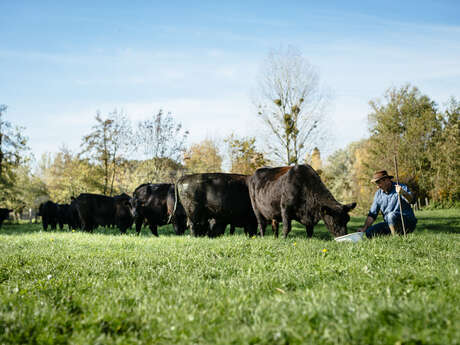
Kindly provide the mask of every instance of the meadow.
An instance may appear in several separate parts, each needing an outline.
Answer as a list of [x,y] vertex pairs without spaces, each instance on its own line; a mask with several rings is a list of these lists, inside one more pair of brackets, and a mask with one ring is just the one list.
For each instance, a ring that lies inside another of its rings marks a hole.
[[[240,232],[233,236],[228,235],[215,239],[174,236],[170,228],[159,228],[160,238],[154,238],[146,228],[139,237],[132,234],[122,236],[114,229],[100,229],[93,234],[65,231],[42,232],[39,224],[5,224],[0,233],[0,344],[401,344],[460,344],[460,209],[428,210],[418,212],[419,223],[416,232],[406,237],[387,237],[353,243],[336,243],[321,223],[316,228],[312,239],[307,239],[304,231],[297,223],[287,239],[274,239],[270,234],[263,238],[247,238]],[[352,217],[349,226],[350,232],[362,225],[364,217]]]

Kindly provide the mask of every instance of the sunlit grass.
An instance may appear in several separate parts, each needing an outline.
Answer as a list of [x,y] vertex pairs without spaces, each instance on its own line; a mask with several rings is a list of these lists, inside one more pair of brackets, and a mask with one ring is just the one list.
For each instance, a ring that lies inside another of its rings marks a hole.
[[[460,287],[459,280],[460,248],[459,244],[460,218],[459,210],[420,211],[417,232],[407,237],[381,238],[354,243],[336,243],[321,224],[316,228],[313,239],[307,239],[304,230],[297,224],[287,240],[272,238],[248,238],[241,234],[213,239],[174,236],[171,229],[160,229],[160,238],[154,238],[146,228],[140,237],[119,235],[117,229],[100,229],[94,234],[67,231],[43,232],[38,224],[5,225],[0,235],[0,343],[33,344],[151,344],[397,344],[456,344],[460,338]],[[358,228],[365,218],[352,218],[350,229]]]

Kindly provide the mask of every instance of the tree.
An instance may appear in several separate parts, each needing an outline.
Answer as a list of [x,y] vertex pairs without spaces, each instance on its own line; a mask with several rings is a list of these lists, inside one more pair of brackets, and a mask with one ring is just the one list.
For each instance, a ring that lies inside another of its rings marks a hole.
[[21,214],[24,210],[33,209],[38,210],[40,203],[49,199],[47,186],[41,179],[32,173],[32,170],[29,164],[23,164],[16,168],[17,181],[13,189],[13,196],[7,201],[7,206],[14,209],[16,214]]
[[125,115],[114,110],[106,119],[102,119],[99,112],[95,117],[97,124],[93,126],[94,131],[83,137],[82,144],[83,149],[82,154],[88,154],[93,163],[98,167],[103,178],[103,184],[99,185],[101,190],[104,195],[112,195],[114,191],[114,182],[124,156],[129,149],[131,141],[131,128]]
[[446,109],[442,115],[441,122],[442,129],[439,132],[434,150],[428,152],[434,172],[432,176],[433,190],[432,197],[437,200],[443,200],[451,202],[460,200],[460,162],[458,158],[460,155],[460,102],[452,97],[449,101]]
[[437,139],[441,130],[441,117],[438,111],[436,103],[427,96],[422,94],[416,87],[406,85],[400,88],[389,88],[385,94],[386,103],[379,100],[371,101],[372,111],[369,115],[369,121],[371,134],[369,150],[371,155],[369,164],[372,170],[384,169],[391,170],[394,165],[394,155],[397,154],[401,179],[418,190],[419,197],[426,195],[431,191],[433,186],[431,177],[433,173],[433,166],[429,156],[429,152],[434,152]]
[[268,146],[275,159],[285,164],[297,164],[301,157],[305,157],[305,152],[310,152],[313,147],[318,145],[324,130],[322,124],[324,117],[324,112],[327,101],[326,93],[319,86],[319,75],[314,68],[296,49],[290,47],[285,50],[271,51],[259,74],[257,94],[254,102],[258,110],[258,114],[263,123],[267,126],[270,136]]
[[55,202],[64,203],[69,203],[72,196],[75,197],[82,193],[88,192],[91,193],[96,193],[100,192],[100,185],[98,182],[102,177],[98,168],[90,164],[88,159],[83,159],[77,154],[73,153],[63,146],[56,154],[43,154],[38,165],[39,169],[37,175],[46,185],[48,197]]
[[343,203],[357,202],[358,208],[362,210],[368,209],[372,200],[376,188],[370,182],[370,174],[368,170],[367,163],[369,161],[367,153],[368,139],[357,142],[352,142],[346,148],[337,150],[329,156],[326,163],[323,168],[323,172],[321,176],[327,186],[335,197]]
[[231,168],[229,172],[243,174],[252,175],[257,168],[267,165],[269,164],[263,153],[256,150],[255,143],[256,139],[254,137],[250,137],[238,139],[234,134],[232,134],[224,140],[228,144],[230,160]]
[[17,178],[16,174],[18,168],[28,160],[25,154],[28,149],[27,144],[27,139],[20,134],[25,129],[20,127],[14,126],[8,121],[4,120],[4,115],[7,109],[7,105],[0,105],[0,201],[8,200],[14,197],[13,191]]
[[218,148],[215,142],[209,139],[206,139],[200,143],[192,145],[189,150],[188,149],[184,156],[185,167],[189,173],[202,173],[219,172],[221,171],[222,157],[220,156]]
[[171,113],[164,114],[163,110],[159,110],[157,114],[150,119],[138,123],[135,142],[137,149],[142,151],[147,164],[143,164],[145,169],[145,175],[143,178],[144,182],[167,182],[181,174],[181,167],[179,163],[185,150],[185,143],[188,136],[189,132],[183,130],[182,125],[174,120]]

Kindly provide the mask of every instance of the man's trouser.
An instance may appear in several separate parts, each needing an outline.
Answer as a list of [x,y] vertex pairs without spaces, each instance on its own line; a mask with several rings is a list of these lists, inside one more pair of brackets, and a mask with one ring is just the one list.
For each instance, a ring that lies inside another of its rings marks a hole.
[[[387,235],[391,235],[391,231],[389,225],[394,225],[395,229],[398,234],[404,234],[401,221],[401,217],[399,212],[392,212],[386,217],[387,221],[373,225],[366,230],[366,235],[369,239],[375,236]],[[406,233],[410,233],[414,231],[418,220],[414,217],[404,216],[404,221]]]

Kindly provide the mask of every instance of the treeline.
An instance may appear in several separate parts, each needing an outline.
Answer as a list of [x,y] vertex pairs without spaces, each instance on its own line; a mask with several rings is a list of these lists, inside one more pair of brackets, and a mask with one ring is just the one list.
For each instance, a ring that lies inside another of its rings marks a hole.
[[397,156],[400,181],[408,184],[418,197],[423,200],[427,197],[443,206],[451,206],[460,200],[460,183],[459,146],[460,130],[459,126],[460,102],[452,97],[447,104],[442,108],[416,87],[408,85],[402,87],[389,89],[385,94],[383,100],[376,100],[369,102],[372,110],[369,116],[369,125],[370,135],[368,139],[353,143],[329,156],[322,176],[335,196],[344,202],[355,201],[362,207],[369,207],[376,187],[368,181],[375,170],[385,169],[394,174],[394,156]]
[[[17,213],[29,208],[37,209],[40,203],[49,199],[59,203],[68,203],[72,196],[77,196],[81,193],[94,193],[112,196],[123,193],[131,194],[136,187],[143,183],[173,182],[186,173],[209,172],[221,172],[224,154],[230,163],[230,172],[251,173],[268,162],[255,146],[255,138],[242,138],[232,134],[224,140],[224,146],[209,138],[186,148],[186,140],[189,133],[183,129],[181,124],[176,122],[171,113],[165,113],[161,110],[149,119],[133,124],[123,112],[115,110],[105,117],[97,113],[92,131],[82,137],[80,152],[73,152],[65,147],[61,147],[54,153],[46,153],[34,164],[28,151],[27,140],[20,136],[22,146],[2,145],[2,152],[8,151],[9,160],[4,160],[0,192],[0,204],[13,208]],[[13,141],[23,129],[13,127],[8,122],[9,134]],[[1,116],[5,113],[7,106],[3,106]]]
[[[57,152],[46,154],[33,164],[27,148],[27,140],[21,136],[22,129],[15,127],[3,119],[7,107],[2,105],[0,115],[0,206],[13,208],[18,212],[27,208],[35,208],[46,199],[64,203],[83,192],[113,195],[125,192],[129,194],[139,185],[146,182],[173,182],[180,176],[186,173],[223,171],[223,160],[229,161],[226,170],[236,173],[251,174],[260,166],[282,164],[270,150],[263,152],[257,147],[255,138],[230,135],[220,143],[209,139],[187,147],[186,142],[189,133],[173,118],[172,114],[160,111],[147,120],[132,125],[124,112],[114,111],[105,117],[97,113],[92,131],[82,137],[80,152],[73,152],[62,146]],[[426,197],[445,205],[452,204],[460,200],[459,138],[460,134],[459,123],[460,103],[453,97],[446,106],[441,107],[415,87],[408,85],[399,88],[390,88],[381,100],[370,101],[371,110],[369,117],[369,138],[349,145],[335,152],[322,162],[318,148],[302,159],[319,171],[322,178],[335,197],[343,203],[356,201],[361,209],[368,209],[376,187],[368,181],[375,170],[385,169],[394,174],[394,155],[398,158],[400,180],[408,184],[420,199]]]

